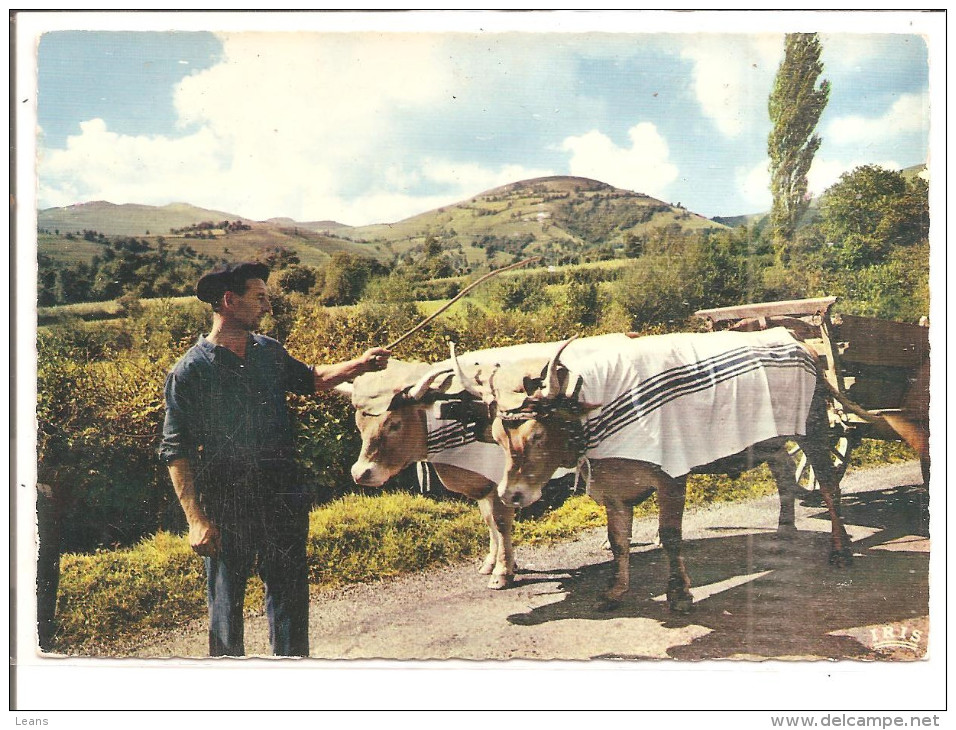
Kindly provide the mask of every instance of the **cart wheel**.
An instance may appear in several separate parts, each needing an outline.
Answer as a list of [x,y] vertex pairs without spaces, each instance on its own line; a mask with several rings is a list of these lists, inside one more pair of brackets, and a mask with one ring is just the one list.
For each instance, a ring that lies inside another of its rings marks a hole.
[[[798,489],[803,492],[804,499],[819,504],[822,500],[819,481],[816,476],[813,469],[801,447],[795,443],[789,443],[788,448],[788,453],[794,462],[795,468],[794,476]],[[851,437],[843,434],[835,434],[831,437],[829,445],[832,463],[839,483],[842,479],[849,464],[849,456],[855,444]]]

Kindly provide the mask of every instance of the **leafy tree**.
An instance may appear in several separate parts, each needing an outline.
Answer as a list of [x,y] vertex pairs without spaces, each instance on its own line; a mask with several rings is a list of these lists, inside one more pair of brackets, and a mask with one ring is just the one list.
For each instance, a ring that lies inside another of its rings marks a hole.
[[422,274],[426,279],[431,278],[445,278],[454,275],[454,268],[447,258],[443,253],[443,249],[441,244],[435,236],[429,234],[426,238],[424,245],[424,259],[421,264]]
[[317,275],[316,271],[313,267],[300,265],[292,265],[279,271],[275,277],[275,282],[279,289],[286,293],[296,292],[307,293],[315,286],[317,279]]
[[586,282],[570,279],[564,292],[563,310],[571,322],[582,327],[595,327],[601,319],[601,314],[605,303],[600,293],[597,283],[592,281]]
[[830,81],[824,80],[817,86],[817,79],[822,72],[821,47],[817,33],[796,33],[785,36],[785,56],[778,70],[769,102],[769,113],[773,127],[768,140],[773,201],[771,220],[774,241],[780,257],[791,241],[798,222],[810,204],[807,194],[807,175],[822,139],[813,132],[827,103],[830,89]]
[[92,267],[85,263],[81,262],[71,267],[64,267],[56,270],[53,294],[55,300],[59,303],[70,303],[91,300],[94,274]]
[[646,240],[644,236],[638,235],[632,232],[625,234],[624,245],[624,250],[626,258],[638,258],[643,254]]
[[258,250],[255,255],[256,260],[267,265],[273,271],[277,271],[300,263],[300,258],[296,252],[281,246],[276,245]]
[[442,245],[434,235],[429,234],[426,238],[424,244],[424,250],[423,250],[425,258],[431,258],[441,256],[442,252]]
[[383,265],[376,260],[336,251],[323,269],[323,285],[318,297],[322,303],[330,306],[352,304],[359,300],[366,285],[373,276],[386,273]]
[[539,310],[551,304],[544,281],[536,277],[509,276],[500,278],[497,283],[488,289],[489,300],[494,302],[500,310],[505,312],[514,311],[529,313]]
[[820,208],[821,218],[819,226],[827,242],[837,249],[846,265],[854,266],[882,262],[894,247],[909,247],[927,240],[929,225],[928,184],[919,177],[908,183],[901,172],[887,170],[878,166],[868,165],[859,167],[845,174],[822,195]]

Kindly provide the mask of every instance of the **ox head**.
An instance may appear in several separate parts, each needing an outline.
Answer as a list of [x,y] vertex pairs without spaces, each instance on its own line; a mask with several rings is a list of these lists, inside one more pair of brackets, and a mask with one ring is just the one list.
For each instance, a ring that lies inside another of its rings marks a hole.
[[361,453],[351,469],[352,477],[357,484],[365,486],[380,486],[412,462],[425,460],[427,456],[427,408],[431,407],[437,395],[448,389],[453,379],[453,372],[447,365],[434,367],[418,363],[409,363],[391,359],[384,371],[368,373],[358,377],[351,386],[339,386],[337,390],[350,394],[355,411],[355,420],[362,439]]
[[505,474],[498,487],[499,496],[507,504],[524,507],[538,500],[544,486],[558,468],[575,466],[583,447],[582,417],[590,407],[579,402],[581,378],[574,376],[560,361],[561,354],[574,338],[563,343],[549,360],[525,360],[497,369],[484,384],[470,383],[475,393],[492,406],[491,436],[502,448],[506,457]]

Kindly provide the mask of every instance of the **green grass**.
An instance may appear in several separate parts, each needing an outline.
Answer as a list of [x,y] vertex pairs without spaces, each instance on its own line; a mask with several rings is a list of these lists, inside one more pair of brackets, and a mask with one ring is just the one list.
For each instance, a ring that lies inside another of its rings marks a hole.
[[[201,559],[190,550],[185,536],[159,533],[130,548],[62,556],[58,616],[59,628],[54,651],[66,654],[93,655],[118,653],[153,634],[175,628],[205,615],[204,569]],[[486,548],[487,531],[473,502],[435,500],[403,493],[374,496],[349,495],[312,511],[307,550],[312,591],[323,591],[353,583],[383,580],[437,566],[479,558]],[[606,525],[605,511],[585,495],[575,495],[539,519],[516,521],[514,532],[515,545],[540,545],[573,538],[585,530]],[[696,475],[688,479],[688,507],[752,498],[777,493],[768,469],[764,466],[736,478]],[[915,458],[904,445],[866,441],[853,457],[858,469]],[[247,612],[261,612],[262,583],[253,578],[247,592]],[[637,507],[636,516],[646,516],[657,512],[654,498]]]

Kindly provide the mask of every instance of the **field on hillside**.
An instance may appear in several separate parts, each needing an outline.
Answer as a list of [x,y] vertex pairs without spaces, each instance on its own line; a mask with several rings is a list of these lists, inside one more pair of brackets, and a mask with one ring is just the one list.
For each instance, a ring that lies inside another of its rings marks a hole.
[[725,228],[721,224],[642,194],[617,189],[603,183],[582,178],[558,177],[523,181],[484,192],[467,201],[424,213],[395,223],[352,228],[348,234],[352,240],[383,243],[398,254],[418,249],[427,236],[433,236],[451,247],[460,246],[469,262],[483,261],[485,249],[501,247],[522,255],[546,255],[552,260],[574,252],[581,253],[598,246],[621,247],[628,235],[646,235],[649,231],[676,225],[685,232]]
[[[284,248],[295,253],[304,265],[319,267],[327,263],[333,254],[340,251],[359,256],[384,259],[389,255],[384,246],[355,243],[297,227],[282,227],[265,224],[252,224],[250,230],[227,232],[219,228],[202,233],[205,237],[183,233],[152,233],[135,237],[146,242],[153,250],[162,245],[170,249],[187,246],[196,252],[217,260],[253,260],[264,249]],[[75,234],[40,232],[37,239],[38,253],[48,257],[55,262],[65,264],[90,263],[95,256],[103,257],[108,244],[89,240]]]

